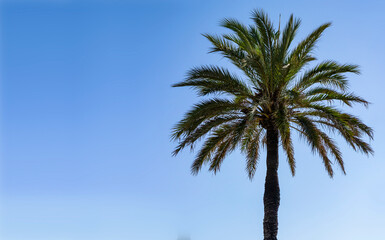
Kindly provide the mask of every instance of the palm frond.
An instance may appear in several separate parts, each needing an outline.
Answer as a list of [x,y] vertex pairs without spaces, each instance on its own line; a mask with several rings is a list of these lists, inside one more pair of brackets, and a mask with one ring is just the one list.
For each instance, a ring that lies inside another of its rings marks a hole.
[[183,119],[176,124],[172,131],[171,139],[178,140],[182,137],[190,134],[203,122],[211,119],[211,118],[230,115],[238,114],[242,108],[241,104],[234,101],[225,99],[214,98],[208,100],[202,101],[194,106],[190,111],[186,113]]
[[287,75],[289,79],[293,79],[294,76],[308,63],[316,59],[311,54],[323,32],[331,25],[331,23],[327,23],[322,25],[316,29],[311,33],[303,40],[289,53],[286,61],[290,66],[290,70]]
[[282,146],[286,154],[289,165],[289,166],[293,177],[295,174],[295,168],[296,166],[294,156],[294,150],[292,141],[291,136],[290,127],[290,123],[289,119],[290,115],[287,111],[287,109],[282,105],[281,105],[277,113],[276,119],[277,125],[276,123],[281,139]]
[[250,180],[252,180],[255,174],[255,172],[257,168],[258,163],[260,154],[261,135],[264,129],[260,128],[255,129],[254,127],[249,127],[245,132],[241,142],[241,150],[246,156],[246,171]]
[[321,131],[313,124],[311,120],[306,117],[302,116],[294,116],[295,120],[294,122],[298,125],[301,130],[299,133],[303,136],[305,137],[305,138],[311,146],[314,152],[318,152],[323,161],[325,168],[328,173],[330,177],[333,177],[334,171],[333,173],[332,164],[327,154],[327,151],[322,140],[323,140],[321,136]]
[[295,85],[294,89],[300,90],[305,89],[317,83],[324,85],[338,88],[342,90],[347,90],[347,82],[346,77],[342,74],[347,73],[352,73],[359,74],[359,70],[357,65],[339,64],[334,61],[324,61],[313,68],[305,72]]
[[211,161],[210,169],[216,173],[219,169],[222,161],[228,152],[233,150],[236,147],[237,141],[234,141],[238,138],[241,138],[242,134],[242,130],[245,124],[243,120],[223,125],[218,129],[213,132],[211,136],[207,138],[196,157],[192,165],[191,170],[193,174],[197,174],[201,168],[204,163]]
[[237,20],[235,19],[230,18],[226,18],[222,20],[221,25],[222,26],[233,31],[235,33],[239,40],[238,41],[234,41],[232,40],[237,39],[233,37],[228,39],[236,43],[239,47],[247,52],[251,53],[255,50],[254,46],[254,42],[249,33],[249,32],[248,28]]

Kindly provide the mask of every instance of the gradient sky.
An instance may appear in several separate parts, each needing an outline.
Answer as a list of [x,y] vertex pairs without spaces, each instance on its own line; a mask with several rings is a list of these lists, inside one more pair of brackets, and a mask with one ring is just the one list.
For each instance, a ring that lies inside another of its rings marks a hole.
[[236,152],[227,158],[220,173],[215,176],[204,169],[198,176],[190,176],[190,164],[195,156],[187,151],[176,157],[170,154],[176,144],[169,141],[170,129],[198,99],[189,89],[172,89],[170,85],[183,79],[188,68],[203,64],[215,64],[228,66],[226,60],[216,54],[207,54],[210,44],[200,33],[224,33],[218,22],[225,17],[233,17],[249,24],[251,9],[263,8],[277,24],[280,15],[284,23],[292,12],[303,20],[297,40],[302,38],[322,23],[333,21],[333,26],[326,31],[315,52],[320,60],[333,59],[340,62],[360,64],[362,72],[361,76],[350,76],[352,90],[373,103],[368,109],[358,107],[352,111],[375,129],[374,158],[354,152],[338,139],[346,162],[347,176],[337,169],[335,178],[330,180],[320,161],[301,140],[295,141],[297,165],[297,175],[293,179],[283,156],[279,170],[282,196],[279,214],[279,239],[296,240],[383,239],[385,222],[385,177],[384,173],[385,139],[384,61],[385,49],[385,3],[381,1],[186,1],[140,1],[2,0],[1,5],[1,201],[1,240],[172,240],[186,234],[193,240],[205,240],[262,239],[262,225],[263,211],[262,199],[265,170],[264,153],[253,183],[246,178],[244,158]]

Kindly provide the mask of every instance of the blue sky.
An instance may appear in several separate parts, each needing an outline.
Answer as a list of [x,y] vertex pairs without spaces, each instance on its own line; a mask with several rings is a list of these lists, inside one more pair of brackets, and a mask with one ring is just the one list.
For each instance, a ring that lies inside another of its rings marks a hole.
[[192,240],[262,239],[264,154],[253,182],[248,181],[244,168],[244,158],[237,152],[227,158],[220,173],[215,176],[204,169],[197,177],[190,175],[190,165],[194,156],[187,151],[176,157],[170,157],[175,144],[169,141],[170,129],[198,99],[189,89],[172,89],[170,85],[183,79],[188,68],[203,64],[229,65],[220,56],[207,53],[210,46],[200,33],[220,33],[224,31],[217,25],[223,17],[234,17],[248,24],[251,9],[263,8],[276,23],[281,13],[283,23],[291,13],[303,19],[298,40],[321,24],[332,20],[333,26],[326,31],[315,52],[321,60],[329,59],[361,65],[361,76],[350,76],[352,90],[373,103],[369,109],[358,107],[351,111],[375,129],[374,157],[368,157],[354,152],[341,143],[348,175],[344,176],[338,169],[334,179],[328,178],[320,159],[313,155],[303,141],[295,141],[297,165],[297,176],[292,178],[284,157],[280,163],[281,203],[279,214],[279,238],[300,240],[343,239],[382,239],[385,222],[384,163],[385,128],[383,124],[385,104],[383,90],[385,86],[383,73],[385,49],[385,3],[381,1],[227,1],[136,1],[4,0],[0,3],[1,45],[1,214],[1,240],[128,240],[170,240],[188,234]]

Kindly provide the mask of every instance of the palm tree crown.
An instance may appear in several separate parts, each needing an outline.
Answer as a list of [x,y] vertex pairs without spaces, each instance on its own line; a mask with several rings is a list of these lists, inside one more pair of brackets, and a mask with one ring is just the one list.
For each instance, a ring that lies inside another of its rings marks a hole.
[[224,19],[221,24],[224,28],[231,29],[232,33],[219,36],[207,34],[203,34],[213,45],[211,52],[219,52],[242,72],[242,79],[226,69],[216,66],[203,66],[194,68],[189,71],[185,80],[172,86],[177,87],[189,86],[196,90],[200,96],[210,97],[195,105],[173,129],[172,138],[180,142],[173,153],[177,154],[186,147],[191,147],[204,136],[205,140],[192,165],[192,173],[198,173],[203,164],[209,164],[209,169],[215,173],[219,170],[224,157],[238,147],[246,156],[246,169],[250,180],[254,176],[259,157],[260,147],[267,144],[267,130],[271,128],[277,132],[282,147],[287,156],[292,175],[295,175],[295,161],[292,140],[292,131],[297,131],[308,143],[313,151],[319,154],[329,175],[333,176],[332,160],[334,159],[345,174],[344,164],[339,147],[324,129],[338,132],[352,148],[367,154],[374,152],[370,146],[362,137],[373,138],[373,131],[358,118],[335,107],[332,103],[341,102],[348,106],[357,103],[367,106],[368,102],[352,93],[348,92],[346,73],[359,74],[358,66],[338,63],[330,60],[321,62],[306,70],[304,66],[317,59],[311,54],[318,40],[330,23],[322,24],[296,46],[290,47],[300,25],[300,20],[291,16],[283,29],[276,29],[266,14],[261,10],[252,12],[253,25],[246,26],[233,19]]

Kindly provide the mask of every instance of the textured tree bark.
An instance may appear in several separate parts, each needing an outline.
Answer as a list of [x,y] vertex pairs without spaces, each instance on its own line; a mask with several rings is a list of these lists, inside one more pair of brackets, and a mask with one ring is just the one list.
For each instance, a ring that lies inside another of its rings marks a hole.
[[267,126],[267,157],[266,161],[267,165],[267,169],[265,182],[264,205],[264,217],[263,224],[264,236],[264,240],[277,240],[278,226],[278,210],[280,202],[280,193],[278,175],[278,133],[277,129],[273,126]]

